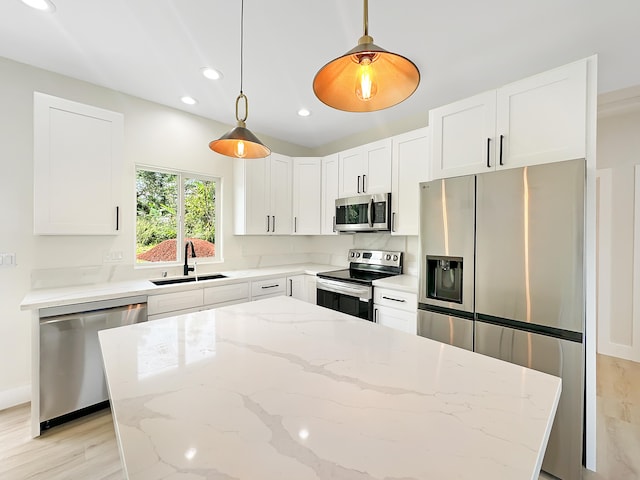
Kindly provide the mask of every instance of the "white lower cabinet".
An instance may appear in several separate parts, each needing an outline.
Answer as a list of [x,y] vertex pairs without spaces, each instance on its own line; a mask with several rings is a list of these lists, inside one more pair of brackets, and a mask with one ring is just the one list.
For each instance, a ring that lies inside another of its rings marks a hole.
[[409,333],[416,334],[417,330],[417,294],[403,291],[374,287],[374,322]]
[[207,287],[203,289],[198,286],[191,290],[169,293],[148,296],[147,305],[148,320],[155,320],[172,316],[235,304],[249,301],[249,282],[245,282]]
[[306,302],[316,304],[316,276],[314,275],[301,274],[287,277],[286,295]]
[[247,281],[242,283],[225,285],[209,287],[205,288],[203,293],[204,297],[204,304],[207,308],[225,306],[249,301],[249,284]]
[[203,306],[203,290],[199,288],[198,289],[148,296],[147,305],[148,320],[154,320],[180,314],[201,310]]
[[258,300],[278,296],[282,296],[286,294],[286,277],[279,277],[270,279],[253,281],[251,283],[251,300]]

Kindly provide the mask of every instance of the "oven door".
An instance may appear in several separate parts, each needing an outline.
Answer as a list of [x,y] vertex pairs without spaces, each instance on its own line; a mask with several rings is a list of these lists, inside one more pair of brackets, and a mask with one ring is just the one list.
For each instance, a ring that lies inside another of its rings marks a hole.
[[317,278],[316,288],[317,296],[317,305],[368,320],[373,322],[373,310],[372,287],[365,285],[361,285],[321,278]]

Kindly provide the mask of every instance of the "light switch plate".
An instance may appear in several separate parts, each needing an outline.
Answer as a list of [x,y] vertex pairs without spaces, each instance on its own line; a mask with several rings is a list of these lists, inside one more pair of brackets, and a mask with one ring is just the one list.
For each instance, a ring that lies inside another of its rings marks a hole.
[[103,258],[103,262],[106,263],[112,263],[121,262],[123,259],[123,252],[121,251],[107,251],[109,252],[104,252]]
[[0,267],[15,267],[16,265],[16,254],[14,253],[0,253]]

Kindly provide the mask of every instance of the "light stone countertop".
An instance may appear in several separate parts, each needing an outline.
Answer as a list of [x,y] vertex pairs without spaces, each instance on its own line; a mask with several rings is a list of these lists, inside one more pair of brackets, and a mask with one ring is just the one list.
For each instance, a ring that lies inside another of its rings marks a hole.
[[418,277],[414,275],[404,274],[402,275],[398,275],[376,280],[373,281],[373,287],[387,288],[416,294],[418,293]]
[[154,295],[235,283],[246,280],[266,279],[274,276],[305,274],[315,275],[320,272],[346,268],[333,265],[311,264],[294,264],[280,266],[228,271],[200,273],[204,275],[215,273],[225,274],[227,278],[177,284],[157,286],[146,279],[73,286],[57,288],[33,290],[26,295],[20,305],[21,310],[33,310],[42,308],[67,305],[119,298],[133,297],[140,295]]
[[161,478],[258,480],[336,480],[410,479],[536,480],[560,394],[560,378],[402,332],[287,297],[278,297],[113,329],[99,332],[117,437],[126,477],[131,480],[148,480]]

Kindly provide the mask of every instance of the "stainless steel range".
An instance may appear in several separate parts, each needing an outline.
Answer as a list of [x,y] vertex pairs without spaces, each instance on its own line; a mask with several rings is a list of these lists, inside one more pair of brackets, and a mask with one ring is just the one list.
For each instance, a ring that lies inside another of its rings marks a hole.
[[352,249],[348,252],[349,268],[345,269],[321,273],[317,274],[317,305],[373,321],[373,281],[395,275],[402,274],[403,262],[403,252],[388,251]]

